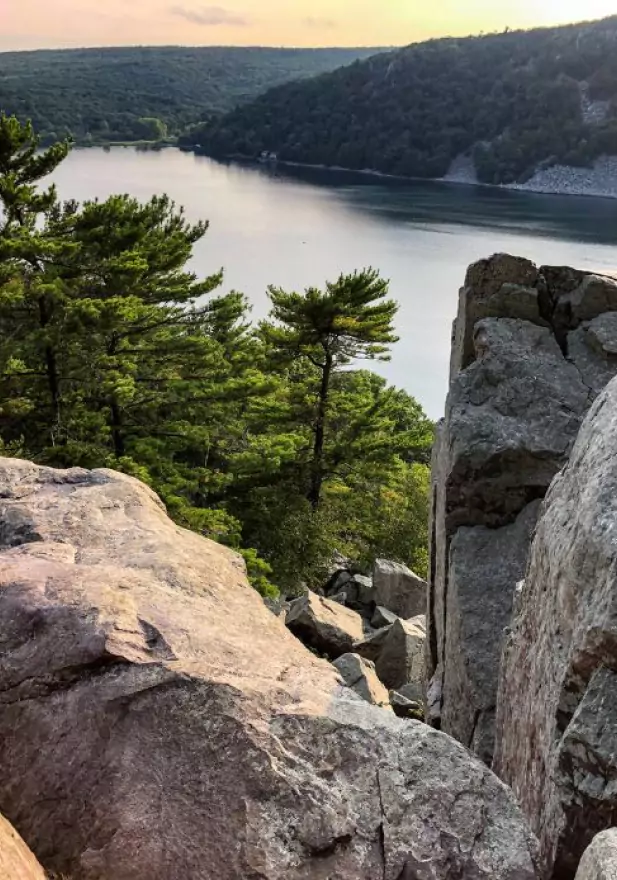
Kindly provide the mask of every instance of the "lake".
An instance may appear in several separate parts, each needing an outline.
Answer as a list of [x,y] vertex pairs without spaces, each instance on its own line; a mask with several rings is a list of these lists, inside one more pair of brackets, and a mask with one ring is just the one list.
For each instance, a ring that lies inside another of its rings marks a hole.
[[251,300],[255,319],[268,313],[267,285],[299,290],[361,267],[375,266],[391,283],[391,295],[399,302],[398,333],[401,338],[393,350],[391,362],[375,366],[388,380],[412,393],[434,419],[442,415],[447,384],[451,326],[456,311],[458,294],[468,263],[503,250],[543,263],[564,264],[604,272],[617,270],[617,200],[542,195],[441,183],[396,181],[341,172],[223,164],[174,149],[148,153],[131,148],[75,150],[53,176],[61,197],[81,200],[126,192],[144,201],[155,193],[167,193],[184,208],[189,220],[208,219],[211,225],[206,238],[196,246],[192,269],[202,275],[225,269],[224,290],[241,290]]

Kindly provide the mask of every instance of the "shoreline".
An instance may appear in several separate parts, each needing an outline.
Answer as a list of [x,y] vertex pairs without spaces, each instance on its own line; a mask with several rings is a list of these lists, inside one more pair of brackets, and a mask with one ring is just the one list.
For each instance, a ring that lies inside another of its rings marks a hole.
[[[557,185],[542,182],[539,177],[552,176],[555,172],[569,176],[596,174],[596,169],[580,169],[572,167],[558,166],[539,172],[528,183],[491,184],[471,179],[458,179],[454,177],[426,178],[391,174],[373,169],[354,169],[341,166],[332,166],[283,160],[261,162],[248,156],[235,155],[227,157],[222,161],[240,161],[268,167],[280,166],[294,168],[302,168],[330,172],[349,173],[378,179],[414,182],[442,183],[444,184],[510,192],[519,192],[540,195],[548,195],[617,200],[617,157],[606,157],[608,161],[614,165],[614,180],[612,189],[606,187],[578,189],[564,183]],[[190,148],[189,151],[216,160],[217,158]]]

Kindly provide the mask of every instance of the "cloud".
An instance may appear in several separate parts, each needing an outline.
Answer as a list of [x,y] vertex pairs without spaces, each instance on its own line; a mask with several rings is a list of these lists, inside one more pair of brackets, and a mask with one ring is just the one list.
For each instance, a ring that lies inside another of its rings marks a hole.
[[220,6],[204,6],[194,9],[182,6],[174,6],[170,8],[171,14],[186,20],[193,24],[206,27],[229,26],[244,27],[249,25],[250,21],[246,18]]
[[330,30],[334,29],[338,26],[337,22],[332,19],[321,17],[316,17],[310,16],[303,19],[303,23],[308,27],[321,30]]

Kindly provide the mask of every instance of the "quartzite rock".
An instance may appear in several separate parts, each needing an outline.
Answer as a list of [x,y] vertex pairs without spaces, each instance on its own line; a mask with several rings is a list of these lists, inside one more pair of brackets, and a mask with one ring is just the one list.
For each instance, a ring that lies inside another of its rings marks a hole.
[[575,880],[617,880],[617,829],[612,828],[597,835],[585,852],[578,868]]
[[381,606],[377,606],[371,619],[371,626],[377,629],[380,629],[391,625],[398,619],[398,615],[388,609]]
[[349,687],[364,700],[375,705],[390,709],[390,701],[388,691],[380,681],[377,675],[374,664],[357,654],[348,653],[335,660],[333,664],[339,672],[345,683]]
[[[531,503],[543,498],[551,482],[566,461],[584,417],[599,390],[617,371],[617,320],[617,282],[564,267],[536,267],[527,261],[504,254],[470,266],[460,300],[453,338],[450,387],[445,418],[438,429],[433,457],[430,570],[428,591],[427,716],[430,722],[457,737],[490,762],[495,698],[496,669],[479,659],[499,656],[504,624],[508,622],[516,580],[521,579],[533,528],[533,515],[513,533],[513,524]],[[484,594],[489,602],[486,618],[477,623]],[[504,569],[498,564],[504,541],[508,544]],[[471,527],[480,527],[474,540]]]
[[375,563],[373,573],[373,582],[375,593],[375,601],[378,606],[382,606],[393,612],[399,617],[407,619],[426,613],[427,589],[426,582],[413,573],[407,566],[379,558]]
[[524,585],[517,599],[515,620],[504,649],[498,705],[495,769],[512,788],[539,835],[545,864],[558,880],[573,878],[581,855],[596,833],[614,824],[617,813],[617,643],[614,622],[617,616],[617,380],[613,380],[594,404],[582,428],[568,464],[549,489],[538,524]]
[[320,597],[313,593],[308,594],[292,602],[286,616],[286,624],[290,631],[307,646],[333,659],[351,651],[355,642],[363,638],[364,631],[361,617],[355,612],[335,602]]
[[0,554],[0,808],[23,835],[46,868],[77,880],[377,880],[409,877],[445,880],[534,880],[534,842],[507,787],[457,743],[420,723],[402,720],[367,703],[342,686],[333,666],[311,655],[268,610],[248,584],[241,560],[234,553],[172,524],[154,493],[133,479],[107,471],[56,471],[6,458],[0,461],[0,514],[3,550]]
[[510,623],[512,612],[512,598],[516,585],[524,576],[528,551],[541,502],[532,502],[521,513],[513,524],[494,530],[480,526],[459,529],[451,540],[449,565],[448,610],[446,629],[447,655],[444,662],[442,727],[487,763],[492,761],[496,702],[501,654],[501,633]]
[[34,856],[12,826],[0,815],[0,880],[45,880],[46,875]]
[[423,700],[425,645],[426,637],[425,618],[421,616],[410,620],[398,620],[388,628],[387,634],[375,663],[377,674],[387,688],[395,690],[404,685],[412,685],[417,687],[416,700]]

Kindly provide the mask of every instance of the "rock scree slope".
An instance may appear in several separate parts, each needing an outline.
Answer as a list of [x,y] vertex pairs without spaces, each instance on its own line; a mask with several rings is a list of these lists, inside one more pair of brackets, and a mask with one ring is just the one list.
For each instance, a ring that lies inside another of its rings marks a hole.
[[422,723],[401,720],[346,690],[333,666],[311,655],[285,628],[248,585],[242,563],[234,553],[172,524],[154,493],[135,480],[110,471],[54,470],[16,460],[0,459],[0,810],[18,829],[46,869],[79,880],[467,880],[533,880],[536,876],[536,843],[507,787],[459,744]]

